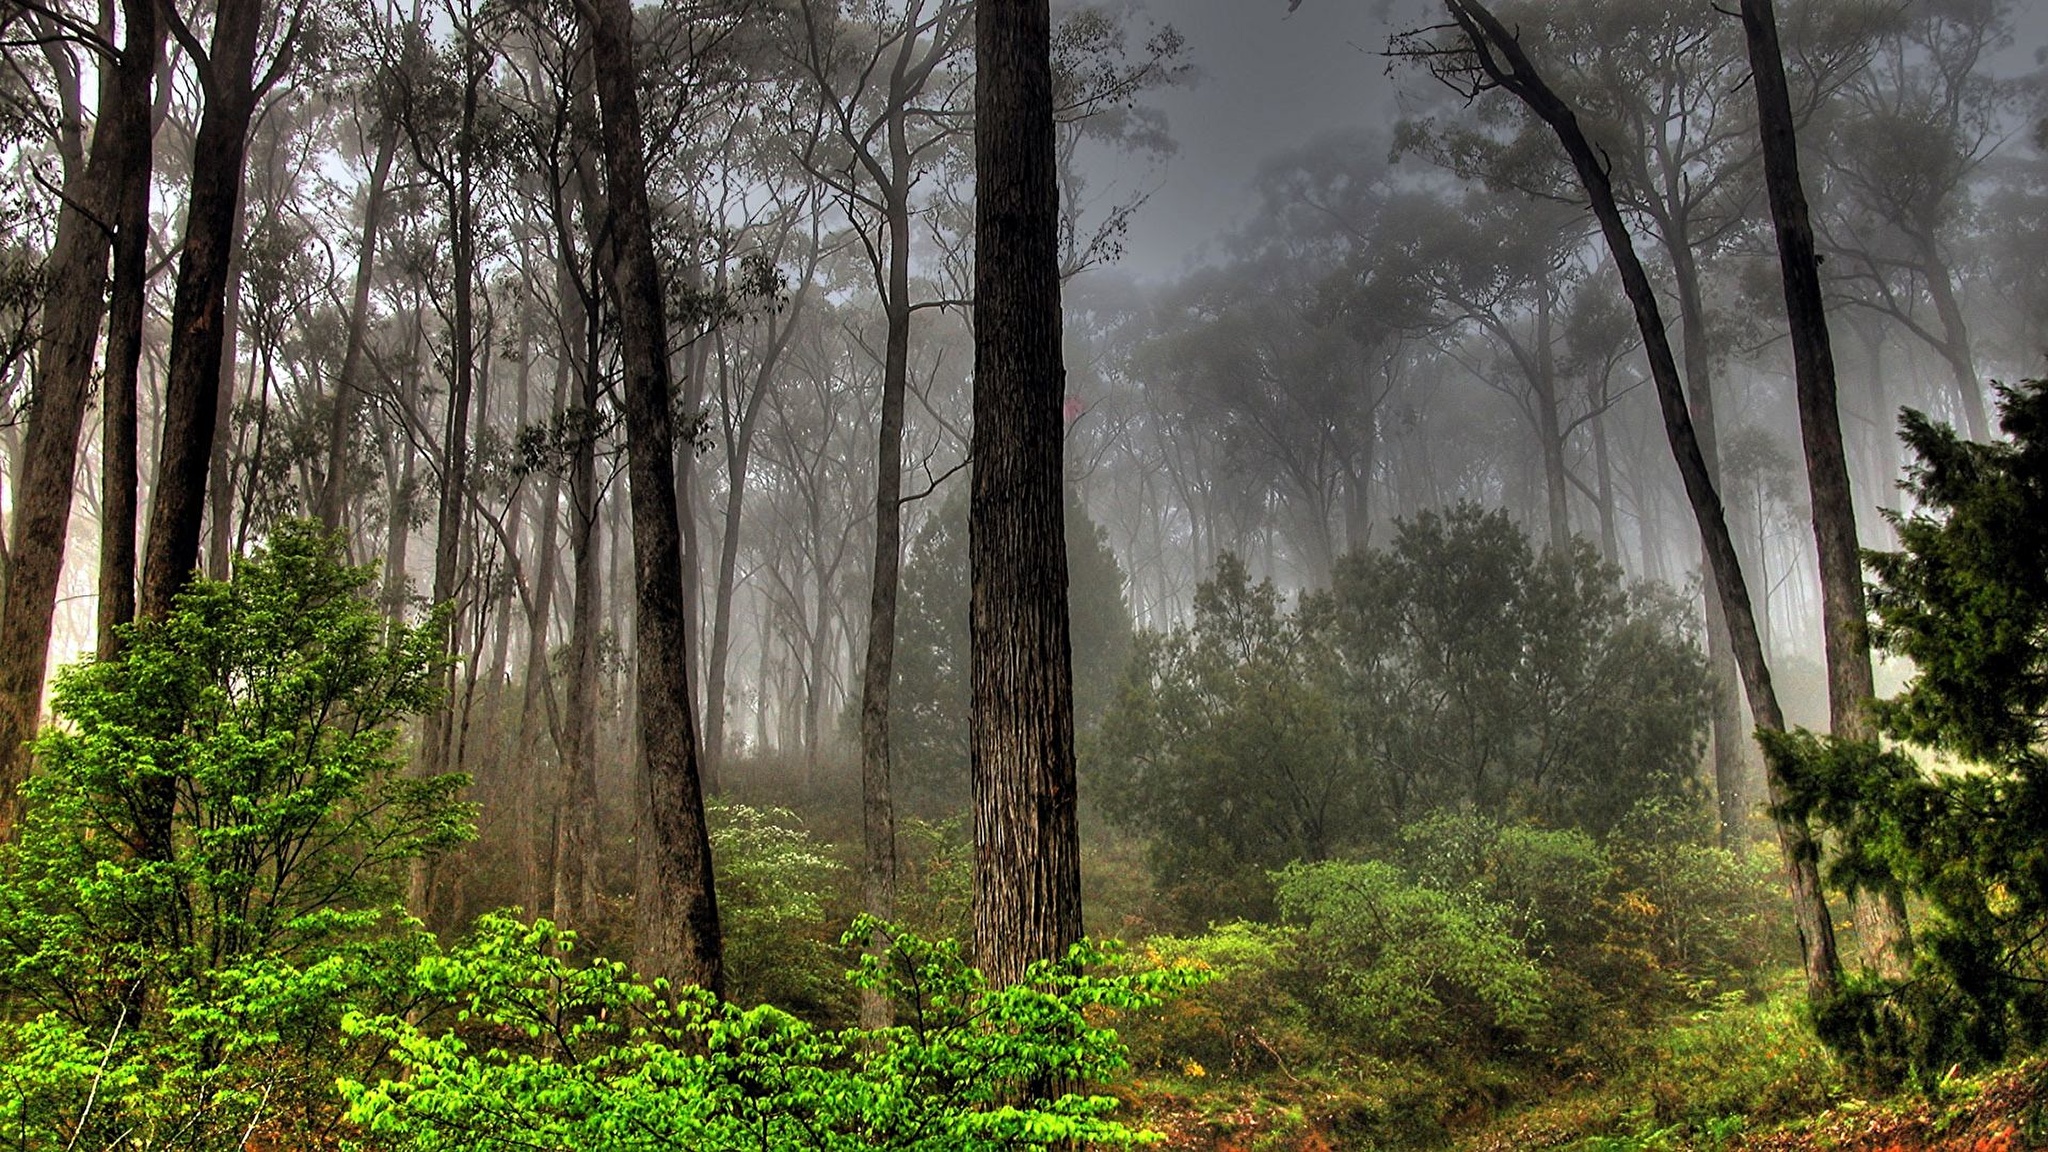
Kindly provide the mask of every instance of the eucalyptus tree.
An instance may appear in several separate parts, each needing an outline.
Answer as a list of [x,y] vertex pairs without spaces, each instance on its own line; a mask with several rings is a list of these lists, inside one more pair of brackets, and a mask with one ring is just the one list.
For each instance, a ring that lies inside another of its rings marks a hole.
[[[128,305],[139,293],[141,267],[134,250],[146,241],[151,139],[150,103],[162,35],[153,3],[129,0],[119,7],[123,36],[118,48],[111,42],[115,5],[103,2],[98,20],[85,20],[63,6],[12,11],[9,33],[39,43],[57,91],[56,149],[64,162],[56,235],[45,268],[30,417],[21,456],[12,529],[0,571],[0,838],[10,834],[16,810],[16,791],[27,766],[26,742],[39,719],[50,636],[69,524],[79,440],[99,333],[110,253],[106,221],[115,221],[121,248],[119,300]],[[96,64],[98,117],[88,134],[82,89],[87,60]],[[133,487],[114,477],[116,498],[128,492],[128,562],[132,573]],[[124,307],[113,335],[118,349],[130,326],[140,325],[140,311]],[[133,378],[116,371],[109,378],[126,381],[132,414]]]
[[[1722,502],[1690,415],[1656,291],[1639,256],[1608,167],[1584,131],[1572,106],[1552,89],[1515,34],[1478,0],[1445,0],[1452,24],[1398,38],[1396,52],[1426,65],[1434,76],[1472,98],[1497,87],[1515,98],[1552,131],[1566,155],[1595,216],[1641,330],[1671,448],[1705,546],[1707,564],[1725,610],[1744,686],[1759,729],[1783,731],[1784,719],[1756,627],[1749,590],[1735,550]],[[1816,1007],[1831,1001],[1840,984],[1840,964],[1818,868],[1819,846],[1805,818],[1783,807],[1788,792],[1778,765],[1766,759],[1766,780],[1780,847],[1788,876],[1810,999]]]
[[[860,749],[864,843],[863,898],[866,911],[883,920],[893,919],[896,883],[895,818],[891,779],[890,694],[893,687],[902,542],[904,427],[914,301],[911,270],[913,217],[919,183],[941,173],[967,113],[963,105],[970,72],[964,65],[971,5],[964,0],[911,0],[901,7],[877,0],[844,11],[836,4],[807,0],[799,4],[791,54],[818,92],[831,143],[805,148],[806,164],[836,193],[863,248],[885,320],[873,518],[873,545],[860,709]],[[886,1002],[870,994],[863,999],[863,1017],[871,1025],[885,1024]]]
[[666,294],[656,257],[634,51],[631,0],[579,0],[576,12],[589,46],[602,132],[609,238],[604,279],[619,322],[634,550],[636,697],[640,745],[639,872],[635,910],[635,960],[645,976],[698,985],[717,996],[723,989],[722,938],[701,785],[699,747],[691,698],[681,546],[674,472],[675,439]]
[[974,810],[974,947],[977,962],[997,985],[1015,984],[1034,960],[1060,958],[1081,936],[1080,864],[1061,459],[1065,376],[1061,343],[1059,224],[1050,12],[1046,0],[981,0],[975,11],[976,300],[972,501],[970,512],[970,752]]

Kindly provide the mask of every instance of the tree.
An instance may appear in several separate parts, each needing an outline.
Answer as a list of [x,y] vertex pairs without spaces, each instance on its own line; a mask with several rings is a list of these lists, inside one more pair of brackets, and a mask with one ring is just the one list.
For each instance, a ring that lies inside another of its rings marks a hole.
[[[97,120],[89,153],[69,163],[58,216],[57,238],[50,256],[36,367],[35,392],[0,596],[0,840],[10,834],[17,809],[17,791],[29,764],[23,745],[33,732],[41,710],[53,614],[69,525],[79,439],[99,332],[109,253],[108,220],[120,222],[121,271],[120,302],[131,307],[140,294],[138,244],[146,243],[151,128],[150,101],[162,36],[152,3],[129,0],[121,5],[125,34],[119,52],[93,35],[89,49],[112,57],[101,61]],[[82,136],[85,130],[75,89],[68,95],[66,132]],[[121,329],[112,333],[117,345],[141,316],[123,307]],[[127,375],[128,408],[115,411],[115,420],[132,420],[133,377]],[[53,37],[47,51],[69,61],[69,47]],[[117,573],[123,558],[118,552],[107,559]],[[128,508],[131,568],[133,505]],[[139,227],[134,203],[139,194],[142,204]],[[119,386],[111,390],[117,405],[123,395]],[[133,493],[118,482],[109,491]]]
[[[811,157],[839,159],[843,172],[818,171],[840,194],[856,220],[883,308],[885,327],[875,482],[874,533],[859,719],[864,844],[863,901],[866,912],[884,922],[895,918],[896,858],[890,731],[902,548],[904,423],[913,310],[910,269],[914,186],[943,156],[944,147],[956,133],[953,95],[965,81],[954,61],[967,33],[967,6],[959,0],[938,0],[927,12],[925,0],[910,0],[900,16],[879,5],[871,11],[884,22],[867,52],[850,49],[843,22],[828,22],[816,3],[800,5],[805,33],[801,59],[820,91],[835,131],[834,147],[813,151]],[[864,1019],[872,1026],[884,1025],[882,1001],[871,995],[864,999]],[[872,217],[884,235],[878,245],[862,217]]]
[[[36,748],[44,770],[30,785],[21,836],[0,861],[0,989],[10,1007],[0,1035],[10,1099],[0,1105],[11,1139],[26,1128],[25,1146],[238,1147],[251,1129],[319,1141],[294,1127],[349,1062],[378,1055],[339,1040],[340,1014],[349,1000],[398,1008],[394,993],[425,942],[396,906],[410,859],[447,850],[473,835],[460,777],[411,778],[395,753],[398,724],[432,706],[440,682],[442,614],[419,626],[388,622],[370,599],[374,570],[341,564],[339,542],[306,523],[287,522],[225,582],[197,580],[178,596],[168,616],[133,627],[117,659],[79,664],[58,675],[54,709],[64,726],[47,729]],[[161,828],[153,797],[166,790],[176,802]]]
[[722,948],[689,680],[690,662],[674,469],[675,437],[671,396],[666,301],[655,253],[635,70],[631,0],[578,0],[577,14],[590,45],[602,130],[607,205],[611,234],[605,278],[618,315],[624,375],[636,605],[637,704],[640,746],[640,874],[635,911],[637,964],[647,977],[700,986],[715,995],[722,990]]
[[1059,220],[1048,0],[993,0],[976,6],[974,475],[970,516],[971,767],[975,817],[975,956],[998,987],[1022,980],[1031,961],[1062,956],[1081,934],[1080,881],[1062,470],[1064,384],[1059,283]]
[[[1830,713],[1833,732],[1851,741],[1869,737],[1868,705],[1875,695],[1854,509],[1837,403],[1835,369],[1813,231],[1799,168],[1795,121],[1772,0],[1742,0],[1741,9],[1757,102],[1767,194],[1776,235],[1794,361],[1798,413],[1819,563]],[[1903,976],[1910,946],[1903,898],[1894,890],[1880,885],[1856,905],[1866,955],[1880,972],[1892,977]]]
[[[1641,331],[1668,439],[1702,538],[1708,566],[1729,626],[1733,650],[1755,722],[1765,732],[1783,731],[1785,724],[1758,634],[1748,591],[1713,475],[1693,424],[1656,293],[1637,254],[1609,172],[1579,124],[1576,113],[1545,81],[1514,34],[1477,0],[1446,0],[1456,36],[1449,46],[1425,39],[1406,40],[1401,51],[1426,61],[1439,78],[1473,95],[1495,86],[1508,91],[1551,128],[1565,152],[1589,200]],[[1818,1007],[1832,1000],[1840,981],[1839,961],[1818,867],[1819,845],[1805,819],[1784,810],[1785,785],[1780,768],[1766,757],[1766,782],[1792,895],[1810,1001]]]

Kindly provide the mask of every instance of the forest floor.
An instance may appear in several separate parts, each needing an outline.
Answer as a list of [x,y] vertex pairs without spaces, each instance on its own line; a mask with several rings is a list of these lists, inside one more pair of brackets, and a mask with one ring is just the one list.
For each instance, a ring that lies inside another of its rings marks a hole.
[[1432,1148],[1472,1152],[2007,1152],[2048,1148],[2048,1054],[1974,1076],[1953,1074],[1932,1094],[1908,1090],[1885,1099],[1865,1099],[1849,1087],[1836,1063],[1796,1021],[1784,998],[1680,1021],[1623,1072],[1551,1083],[1462,1068],[1451,1078],[1339,1075],[1311,1068],[1241,1080],[1204,1073],[1139,1077],[1123,1093],[1170,1152],[1378,1152]]

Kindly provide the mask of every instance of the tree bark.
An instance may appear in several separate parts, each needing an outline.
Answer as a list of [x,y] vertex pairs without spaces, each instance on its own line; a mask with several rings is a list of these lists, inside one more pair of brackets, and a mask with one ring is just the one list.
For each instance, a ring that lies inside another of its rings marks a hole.
[[180,253],[171,318],[171,345],[166,378],[161,442],[138,603],[139,615],[161,621],[197,566],[221,384],[225,302],[249,126],[259,93],[253,73],[263,14],[263,0],[218,0],[210,49],[198,66],[206,103],[195,140],[186,232]]
[[640,884],[636,901],[635,957],[642,975],[723,993],[722,947],[691,702],[687,627],[673,462],[675,444],[664,298],[655,254],[633,57],[631,0],[579,0],[577,11],[591,46],[601,121],[612,237],[608,283],[619,314],[624,383],[636,597],[637,708],[641,751]]
[[[1875,691],[1853,499],[1839,418],[1836,373],[1812,227],[1798,163],[1795,124],[1771,0],[1742,0],[1741,8],[1759,114],[1767,195],[1776,233],[1795,370],[1797,402],[1819,565],[1830,714],[1836,737],[1864,742],[1876,738],[1871,712]],[[1895,884],[1862,894],[1853,907],[1866,962],[1887,979],[1904,979],[1910,967],[1910,938],[1902,895]]]
[[[57,591],[68,537],[78,449],[101,320],[110,246],[108,219],[124,205],[128,174],[139,161],[147,181],[149,87],[154,75],[156,35],[154,17],[135,23],[135,0],[128,0],[123,9],[129,22],[119,58],[101,69],[98,107],[103,113],[82,163],[67,163],[55,242],[47,266],[49,281],[37,358],[34,391],[17,487],[4,593],[0,600],[0,839],[10,835],[17,815],[17,791],[29,768],[26,748],[39,720]],[[73,79],[64,122],[75,152],[84,128]],[[141,102],[140,141],[134,106]]]
[[1058,213],[1047,0],[984,0],[976,6],[976,305],[970,536],[971,763],[975,850],[974,948],[977,962],[997,986],[1016,983],[1034,960],[1062,956],[1082,932],[1062,470],[1064,388],[1057,232]]
[[152,145],[155,126],[152,93],[155,73],[161,63],[164,33],[152,0],[123,0],[127,30],[120,62],[120,96],[110,111],[119,117],[127,157],[115,195],[112,284],[102,393],[102,503],[97,644],[100,659],[112,659],[119,651],[119,629],[134,620],[138,503],[138,384],[146,309]]
[[[1548,87],[1520,47],[1518,40],[1478,0],[1447,0],[1445,5],[1475,51],[1478,65],[1491,83],[1507,90],[1555,131],[1586,191],[1642,333],[1667,433],[1689,502],[1701,531],[1709,568],[1727,613],[1733,648],[1754,717],[1761,728],[1782,731],[1784,723],[1755,626],[1751,603],[1722,504],[1693,426],[1657,298],[1615,199],[1607,167],[1585,136],[1572,109]],[[1788,877],[1810,1001],[1819,1006],[1832,998],[1840,983],[1839,958],[1818,869],[1818,842],[1804,822],[1778,815],[1775,823]],[[1774,812],[1784,800],[1783,780],[1767,760],[1765,781]]]

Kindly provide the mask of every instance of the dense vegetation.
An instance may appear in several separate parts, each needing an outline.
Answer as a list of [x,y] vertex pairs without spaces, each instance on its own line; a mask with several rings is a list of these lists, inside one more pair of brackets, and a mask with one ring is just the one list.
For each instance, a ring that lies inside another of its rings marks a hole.
[[[206,0],[0,0],[0,757],[0,1148],[99,1152],[1176,1149],[1969,1149],[2048,1146],[2048,384],[2036,376],[2048,319],[2048,51],[2018,0],[1272,0],[1257,42],[1212,31],[1260,6],[1232,0]],[[1362,18],[1391,61],[1388,90],[1291,109],[1277,64],[1225,110],[1189,94],[1274,44],[1353,43]],[[1160,244],[1176,150],[1238,127],[1273,134],[1228,161],[1238,215]]]

